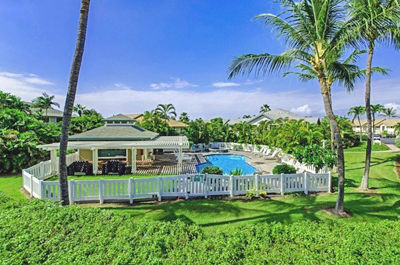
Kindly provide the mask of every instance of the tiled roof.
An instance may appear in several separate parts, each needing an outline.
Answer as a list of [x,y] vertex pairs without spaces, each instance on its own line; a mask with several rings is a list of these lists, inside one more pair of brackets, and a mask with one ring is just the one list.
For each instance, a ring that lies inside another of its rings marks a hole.
[[82,133],[71,136],[69,138],[70,141],[121,141],[128,140],[132,141],[143,140],[150,140],[156,138],[159,134],[144,129],[134,125],[107,125]]
[[114,115],[103,120],[111,122],[112,121],[133,121],[135,120],[131,118],[126,116],[127,115],[120,114],[116,114],[118,115]]

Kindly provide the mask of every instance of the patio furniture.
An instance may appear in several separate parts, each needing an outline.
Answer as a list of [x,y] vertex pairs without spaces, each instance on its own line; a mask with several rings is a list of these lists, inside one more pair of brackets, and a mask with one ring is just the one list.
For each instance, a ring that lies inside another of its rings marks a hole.
[[125,172],[125,164],[122,162],[118,160],[110,160],[105,163],[104,163],[102,167],[102,171],[103,175],[107,175],[111,173],[116,174],[123,175]]
[[67,172],[68,176],[72,176],[76,175],[76,172],[79,175],[93,175],[93,165],[87,161],[81,160],[71,163],[67,168]]
[[137,160],[136,163],[136,167],[139,168],[151,168],[152,166],[152,160]]

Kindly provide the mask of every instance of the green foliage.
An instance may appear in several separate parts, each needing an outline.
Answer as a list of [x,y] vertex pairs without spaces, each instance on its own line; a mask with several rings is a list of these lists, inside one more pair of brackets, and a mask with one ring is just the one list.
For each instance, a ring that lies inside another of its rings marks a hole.
[[80,133],[97,128],[104,125],[103,117],[100,115],[93,114],[87,115],[83,114],[82,116],[76,117],[72,117],[71,120],[69,134],[71,135]]
[[30,114],[31,112],[29,105],[21,100],[20,98],[10,94],[11,93],[5,93],[1,91],[0,92],[0,110],[7,108],[12,109],[17,109],[25,113]]
[[[366,152],[367,142],[361,142],[357,146],[350,148],[344,150],[347,152]],[[378,144],[373,143],[372,147],[372,151],[384,151],[389,150],[389,147],[385,144],[384,143]]]
[[236,168],[230,171],[230,175],[239,176],[244,175],[243,169],[239,168]]
[[318,171],[325,167],[332,168],[336,163],[336,157],[331,149],[324,148],[318,145],[314,144],[309,146],[301,147],[299,146],[294,153],[295,158],[300,162],[305,164],[314,166]]
[[[344,149],[348,148],[353,147],[357,145],[359,141],[359,139],[355,133],[354,132],[350,120],[345,117],[336,116],[342,138],[342,142]],[[323,134],[323,138],[328,141],[327,142],[327,146],[329,146],[331,141],[331,134],[329,120],[327,117],[324,117],[321,122],[320,126]]]
[[400,148],[400,137],[397,137],[395,140],[395,145]]
[[272,173],[275,174],[294,174],[296,173],[296,169],[292,166],[284,164],[282,165],[278,165],[274,167]]
[[143,116],[143,117],[142,121],[137,125],[147,130],[159,133],[162,136],[170,136],[177,135],[177,132],[172,128],[168,125],[166,118],[162,117],[161,114],[154,111],[148,112],[150,111],[146,111]]
[[222,169],[217,166],[206,166],[206,167],[202,169],[201,173],[204,174],[209,174],[218,175],[222,175],[223,173]]
[[0,252],[0,263],[11,264],[186,264],[190,263],[207,264],[364,264],[398,264],[400,253],[400,221],[383,221],[375,223],[313,222],[298,222],[294,224],[270,223],[266,222],[221,230],[206,236],[198,226],[185,224],[179,221],[169,222],[134,222],[130,215],[118,215],[98,209],[77,206],[61,207],[56,203],[34,200],[17,203],[2,199],[0,194],[0,244],[3,248]]

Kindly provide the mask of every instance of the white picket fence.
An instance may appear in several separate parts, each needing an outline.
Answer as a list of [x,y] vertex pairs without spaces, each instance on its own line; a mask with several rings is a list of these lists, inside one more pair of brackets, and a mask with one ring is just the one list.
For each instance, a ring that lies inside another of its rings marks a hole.
[[[132,178],[128,179],[108,180],[69,180],[69,202],[98,201],[102,203],[106,200],[128,201],[132,203],[134,199],[156,197],[160,202],[163,197],[184,197],[187,199],[191,197],[206,197],[216,195],[227,195],[232,196],[244,195],[248,192],[274,194],[284,194],[288,192],[304,192],[306,195],[309,192],[330,192],[331,181],[331,177],[330,173],[317,174],[305,173],[300,174],[262,175],[232,176],[197,174],[137,179]],[[56,201],[60,201],[60,186],[59,181],[47,181],[39,180],[31,175],[23,172],[24,187],[33,197],[41,199]]]

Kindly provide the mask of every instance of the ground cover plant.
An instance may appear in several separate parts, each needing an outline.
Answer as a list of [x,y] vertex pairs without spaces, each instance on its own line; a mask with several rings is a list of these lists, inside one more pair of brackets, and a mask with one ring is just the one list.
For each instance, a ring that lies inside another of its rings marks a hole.
[[279,223],[262,223],[223,230],[207,235],[196,225],[188,225],[181,221],[167,222],[149,222],[137,221],[125,215],[117,215],[108,211],[78,206],[60,207],[55,203],[36,200],[17,202],[0,193],[0,263],[13,264],[94,264],[183,264],[187,263],[210,264],[289,263],[296,264],[315,263],[366,263],[395,264],[400,261],[400,221],[384,221],[377,223],[337,223],[303,222],[287,225]]

